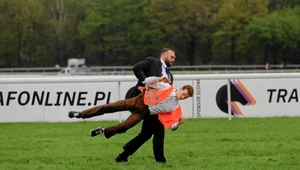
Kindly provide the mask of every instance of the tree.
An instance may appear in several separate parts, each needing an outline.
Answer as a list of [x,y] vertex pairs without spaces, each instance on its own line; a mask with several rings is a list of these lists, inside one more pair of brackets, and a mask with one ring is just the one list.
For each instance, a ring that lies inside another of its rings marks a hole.
[[146,10],[146,15],[150,23],[150,27],[158,32],[161,37],[160,38],[158,44],[165,46],[170,46],[175,48],[178,56],[186,56],[184,57],[179,57],[177,63],[193,65],[193,64],[202,62],[202,59],[206,64],[209,60],[209,52],[202,47],[206,47],[210,48],[211,44],[211,39],[210,35],[213,29],[213,19],[215,14],[217,10],[216,6],[220,5],[220,0],[207,1],[205,0],[198,1],[190,0],[169,1],[159,0],[152,0],[151,3]]
[[296,7],[293,9],[288,8],[280,11],[275,11],[269,15],[263,18],[255,18],[246,28],[245,37],[249,45],[248,52],[254,49],[259,50],[265,52],[258,55],[256,53],[256,57],[259,62],[264,60],[274,64],[278,64],[282,61],[290,62],[294,64],[300,62],[299,50],[300,44],[300,23],[299,19],[300,15],[300,7]]
[[37,38],[36,31],[36,27],[40,24],[43,13],[41,5],[37,1],[33,0],[22,1],[14,0],[0,0],[0,21],[4,24],[1,24],[0,29],[1,33],[0,38],[0,43],[2,48],[0,54],[1,58],[3,57],[2,63],[6,66],[11,67],[15,67],[30,66],[35,60],[35,50],[36,46],[35,42]]
[[237,60],[236,52],[237,52],[238,45],[237,41],[242,34],[243,34],[244,28],[252,19],[253,17],[258,16],[264,16],[268,14],[268,1],[254,0],[229,0],[224,2],[217,15],[216,23],[219,27],[218,31],[214,33],[214,41],[213,50],[214,60],[216,63],[220,63],[235,64]]
[[138,54],[144,53],[148,53],[147,44],[147,39],[149,34],[146,23],[143,18],[143,9],[149,2],[149,0],[145,0],[137,1],[133,0],[113,1],[94,0],[89,3],[86,13],[86,19],[80,24],[79,29],[80,35],[86,44],[86,53],[89,57],[88,62],[99,65],[126,65],[134,62],[139,58]]
[[78,33],[78,26],[83,19],[84,21],[85,15],[85,9],[86,5],[89,0],[84,1],[84,0],[80,1],[74,0],[43,0],[42,3],[47,10],[48,14],[48,18],[47,21],[50,25],[51,32],[50,33],[51,37],[49,40],[52,45],[52,51],[54,58],[52,64],[66,65],[68,59],[75,57],[83,57],[84,50],[84,46],[79,38]]
[[270,0],[269,7],[269,11],[272,12],[275,10],[279,10],[285,8],[292,8],[298,5],[300,5],[300,1],[298,0]]
[[43,0],[44,5],[45,5],[48,10],[51,20],[49,20],[54,32],[54,47],[53,51],[54,55],[54,60],[55,64],[57,64],[61,65],[64,60],[65,62],[64,55],[64,51],[66,47],[66,38],[65,34],[69,34],[66,31],[66,26],[68,19],[69,8],[69,4],[64,0]]

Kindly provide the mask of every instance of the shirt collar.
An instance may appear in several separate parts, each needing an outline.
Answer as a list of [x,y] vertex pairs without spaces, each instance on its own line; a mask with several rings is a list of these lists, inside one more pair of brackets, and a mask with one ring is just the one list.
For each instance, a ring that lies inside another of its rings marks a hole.
[[161,58],[161,62],[164,68],[167,68],[167,66],[163,60]]

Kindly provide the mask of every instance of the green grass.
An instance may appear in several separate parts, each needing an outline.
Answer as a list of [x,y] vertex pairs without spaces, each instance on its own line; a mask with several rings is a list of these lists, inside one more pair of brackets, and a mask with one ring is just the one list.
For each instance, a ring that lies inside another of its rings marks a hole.
[[108,140],[101,136],[93,138],[89,136],[89,130],[100,125],[105,126],[116,124],[112,121],[98,122],[56,123],[4,123],[0,124],[0,170],[16,170],[33,169],[46,170],[50,169],[57,170],[68,170],[97,169],[102,170],[125,169],[144,170],[142,169],[198,170],[202,169],[207,170],[251,170],[264,170],[271,169],[286,170],[299,169],[300,165],[300,117],[289,118],[285,117],[279,118],[235,118],[230,121],[226,119],[197,119],[187,120],[177,132],[166,131],[165,146],[165,154],[167,161],[166,165],[156,164],[153,157],[151,139],[143,146],[130,158],[128,163],[115,163],[114,159],[122,150],[122,146],[139,132],[141,123],[124,134],[115,136]]

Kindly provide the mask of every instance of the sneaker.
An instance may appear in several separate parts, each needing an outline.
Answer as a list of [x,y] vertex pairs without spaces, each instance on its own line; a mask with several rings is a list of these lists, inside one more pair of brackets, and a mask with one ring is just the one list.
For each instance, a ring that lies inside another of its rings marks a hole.
[[75,118],[73,117],[80,118],[81,118],[80,112],[76,111],[70,111],[68,115],[70,119],[71,118]]
[[97,136],[97,135],[105,133],[104,132],[104,128],[103,127],[99,127],[95,129],[92,129],[90,132],[90,136],[93,137]]
[[118,155],[115,159],[115,160],[117,163],[124,162],[128,162],[128,159],[126,158],[121,157],[121,155]]

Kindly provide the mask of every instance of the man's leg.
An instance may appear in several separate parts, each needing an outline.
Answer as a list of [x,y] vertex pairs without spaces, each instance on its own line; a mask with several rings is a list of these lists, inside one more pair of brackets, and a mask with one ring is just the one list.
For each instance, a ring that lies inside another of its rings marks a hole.
[[158,163],[165,163],[166,161],[164,154],[164,141],[165,129],[162,123],[159,121],[158,116],[152,118],[153,128],[153,147],[153,151],[155,159]]
[[143,115],[139,113],[140,114],[134,113],[132,113],[126,120],[114,126],[112,126],[104,128],[104,136],[107,138],[109,138],[115,135],[116,134],[124,133],[129,129],[134,126],[143,119]]
[[138,110],[147,108],[149,106],[146,106],[143,102],[143,94],[141,94],[137,96],[136,97],[124,100],[120,100],[116,102],[98,106],[79,112],[74,111],[70,111],[69,113],[69,117],[71,118],[75,117],[77,118],[81,118],[85,119],[86,118],[90,118],[96,116],[102,115],[106,113],[112,113],[120,111],[134,110]]
[[123,160],[127,160],[127,158],[135,152],[141,146],[148,140],[151,138],[153,132],[153,128],[151,120],[151,116],[147,114],[143,121],[142,126],[141,132],[135,137],[123,146],[124,151],[118,155],[116,159],[115,158],[116,162],[123,162]]

